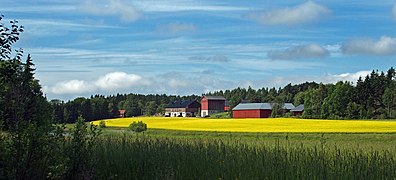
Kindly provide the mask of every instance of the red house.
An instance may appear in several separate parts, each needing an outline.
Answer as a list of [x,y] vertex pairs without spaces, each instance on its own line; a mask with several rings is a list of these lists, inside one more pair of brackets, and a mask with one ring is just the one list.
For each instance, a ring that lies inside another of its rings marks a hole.
[[[267,118],[271,116],[272,111],[272,107],[271,103],[240,103],[232,110],[233,112],[233,118]],[[283,108],[285,111],[289,111],[295,107],[290,103],[285,103],[283,107]]]
[[226,99],[224,97],[220,96],[203,96],[201,100],[201,117],[204,117],[209,116],[212,114],[217,113],[224,112],[225,107],[225,103]]

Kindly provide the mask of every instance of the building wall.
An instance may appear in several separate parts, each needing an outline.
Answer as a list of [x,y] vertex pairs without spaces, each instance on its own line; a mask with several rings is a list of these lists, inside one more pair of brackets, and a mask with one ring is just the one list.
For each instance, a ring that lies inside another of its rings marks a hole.
[[205,98],[204,97],[201,101],[201,110],[208,110],[208,100]]
[[182,115],[184,117],[191,117],[196,116],[196,115],[199,110],[198,108],[165,108],[165,116],[175,117],[179,117],[177,116]]
[[208,103],[208,110],[216,110],[220,112],[224,112],[225,102],[225,100],[209,100]]
[[272,111],[270,110],[262,110],[256,109],[258,110],[233,110],[233,118],[266,118],[270,117]]
[[293,116],[301,116],[303,113],[303,111],[294,111],[292,112]]
[[171,117],[179,117],[181,115],[183,117],[191,117],[195,116],[195,113],[191,112],[165,112],[165,115]]
[[186,108],[165,108],[165,112],[186,112]]
[[272,110],[260,110],[260,117],[263,118],[269,118],[271,116]]
[[204,117],[209,115],[209,110],[201,110],[201,117]]

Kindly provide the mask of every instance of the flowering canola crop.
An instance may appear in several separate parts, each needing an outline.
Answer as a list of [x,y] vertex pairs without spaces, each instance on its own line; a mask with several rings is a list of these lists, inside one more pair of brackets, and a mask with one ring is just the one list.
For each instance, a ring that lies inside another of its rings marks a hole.
[[[127,127],[134,121],[142,121],[147,124],[148,128],[179,130],[202,131],[240,132],[396,132],[396,121],[383,121],[361,120],[322,120],[306,119],[284,118],[270,118],[234,119],[220,119],[198,118],[165,117],[135,117],[133,118],[122,118],[105,120],[106,126],[115,127]],[[99,124],[99,121],[95,121],[94,124]]]

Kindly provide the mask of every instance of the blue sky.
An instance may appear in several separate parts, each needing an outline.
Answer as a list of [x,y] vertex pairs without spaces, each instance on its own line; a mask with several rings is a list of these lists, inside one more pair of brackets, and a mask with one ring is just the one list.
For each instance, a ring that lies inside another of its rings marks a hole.
[[364,76],[374,69],[385,71],[396,64],[396,5],[394,0],[372,1],[344,1],[339,0],[323,1],[301,1],[297,0],[273,1],[268,0],[226,1],[206,0],[202,1],[182,0],[138,0],[134,1],[120,0],[38,0],[34,1],[12,0],[2,0],[0,13],[5,15],[5,20],[16,19],[26,28],[20,40],[14,47],[21,48],[32,55],[37,68],[36,75],[43,87],[43,91],[49,99],[57,98],[65,100],[93,94],[139,93],[150,94],[200,94],[210,91],[240,87],[282,87],[289,83],[295,84],[310,81],[329,83],[345,80],[355,82],[359,76]]

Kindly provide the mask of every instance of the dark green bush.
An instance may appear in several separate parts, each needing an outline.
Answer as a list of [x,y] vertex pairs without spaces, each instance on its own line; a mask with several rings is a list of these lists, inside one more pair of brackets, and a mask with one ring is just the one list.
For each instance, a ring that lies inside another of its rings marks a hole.
[[136,122],[135,120],[134,122],[129,125],[129,129],[134,132],[142,132],[147,130],[147,124],[141,121]]

